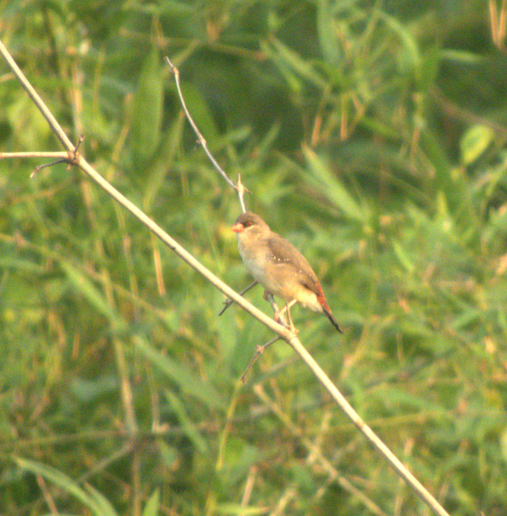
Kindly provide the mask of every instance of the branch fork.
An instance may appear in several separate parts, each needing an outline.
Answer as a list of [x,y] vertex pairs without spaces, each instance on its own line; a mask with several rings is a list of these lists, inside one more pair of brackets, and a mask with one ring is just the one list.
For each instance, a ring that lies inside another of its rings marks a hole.
[[80,157],[79,153],[77,152],[79,147],[84,140],[84,136],[80,136],[78,142],[73,150],[62,154],[66,154],[66,156],[49,163],[37,166],[29,177],[33,179],[34,175],[44,168],[50,167],[62,163],[68,163],[67,172],[73,166],[78,165]]

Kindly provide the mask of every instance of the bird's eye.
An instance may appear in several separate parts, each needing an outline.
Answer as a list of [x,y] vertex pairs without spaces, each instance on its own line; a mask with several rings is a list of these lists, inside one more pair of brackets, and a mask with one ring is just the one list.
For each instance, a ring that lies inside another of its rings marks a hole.
[[254,223],[250,221],[246,221],[248,222],[245,222],[244,227],[247,228],[252,226],[253,224]]

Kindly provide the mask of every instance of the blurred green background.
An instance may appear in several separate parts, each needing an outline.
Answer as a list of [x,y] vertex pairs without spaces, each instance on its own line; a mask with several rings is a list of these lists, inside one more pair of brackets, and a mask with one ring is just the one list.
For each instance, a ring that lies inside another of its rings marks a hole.
[[[303,251],[321,279],[330,304],[345,333],[339,336],[326,319],[296,308],[292,312],[302,340],[360,414],[452,515],[507,514],[507,151],[507,64],[505,14],[500,1],[236,0],[169,1],[0,0],[0,38],[73,141],[84,134],[83,154],[93,166],[216,274],[238,291],[249,283],[230,228],[239,212],[238,199],[210,164],[184,118],[173,79],[162,58],[168,54],[180,69],[185,99],[213,154],[235,181],[239,172],[249,191],[246,204]],[[79,171],[58,165],[29,176],[44,160],[11,159],[0,162],[0,514],[20,516],[45,514],[122,515],[372,515],[425,515],[430,513],[348,421],[286,344],[279,342],[264,353],[243,385],[238,381],[256,348],[270,339],[271,333],[235,306],[218,318],[224,298]],[[0,152],[61,150],[61,146],[4,62],[0,64]],[[259,288],[247,297],[270,314]]]

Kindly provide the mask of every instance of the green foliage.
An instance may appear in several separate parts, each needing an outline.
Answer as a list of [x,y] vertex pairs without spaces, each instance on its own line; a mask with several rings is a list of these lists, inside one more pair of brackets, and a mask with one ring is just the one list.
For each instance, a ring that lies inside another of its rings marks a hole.
[[[162,57],[168,54],[180,70],[185,100],[215,157],[234,180],[239,172],[250,193],[246,203],[304,252],[320,277],[331,307],[346,333],[339,337],[326,319],[296,308],[292,312],[302,340],[357,410],[452,515],[502,515],[507,507],[507,391],[505,381],[507,321],[507,152],[506,50],[493,46],[486,2],[338,1],[334,0],[77,1],[30,2],[2,1],[2,40],[73,141],[84,133],[83,153],[95,168],[210,269],[238,290],[248,283],[230,227],[239,212],[236,196],[210,164],[183,116],[174,81]],[[427,514],[421,503],[325,396],[314,378],[282,342],[271,346],[257,361],[243,386],[239,381],[257,346],[271,339],[269,332],[234,306],[218,318],[224,298],[77,170],[58,165],[30,174],[43,160],[4,159],[0,176],[0,444],[3,461],[0,489],[0,514],[177,514],[186,515],[239,514]],[[61,150],[46,123],[5,66],[0,65],[0,152]],[[253,289],[248,298],[267,311],[261,292]]]
[[77,483],[56,469],[25,459],[17,459],[16,462],[23,470],[29,471],[43,478],[52,482],[61,487],[68,493],[80,500],[95,516],[116,516],[117,514],[109,502],[99,493],[88,485],[86,489],[81,488]]

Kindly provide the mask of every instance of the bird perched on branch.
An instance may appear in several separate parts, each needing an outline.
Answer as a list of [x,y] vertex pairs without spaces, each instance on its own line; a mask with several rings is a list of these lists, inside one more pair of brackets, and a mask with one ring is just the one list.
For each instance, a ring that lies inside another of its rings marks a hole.
[[293,304],[297,303],[316,312],[324,313],[338,331],[342,333],[340,326],[334,317],[324,295],[320,284],[314,272],[306,259],[288,240],[273,232],[265,222],[257,215],[248,211],[240,215],[231,229],[237,234],[239,252],[246,267],[256,281],[264,287],[267,292],[280,297],[286,301],[286,307],[275,314],[275,320],[279,320],[281,313],[286,310],[292,327],[289,309]]

